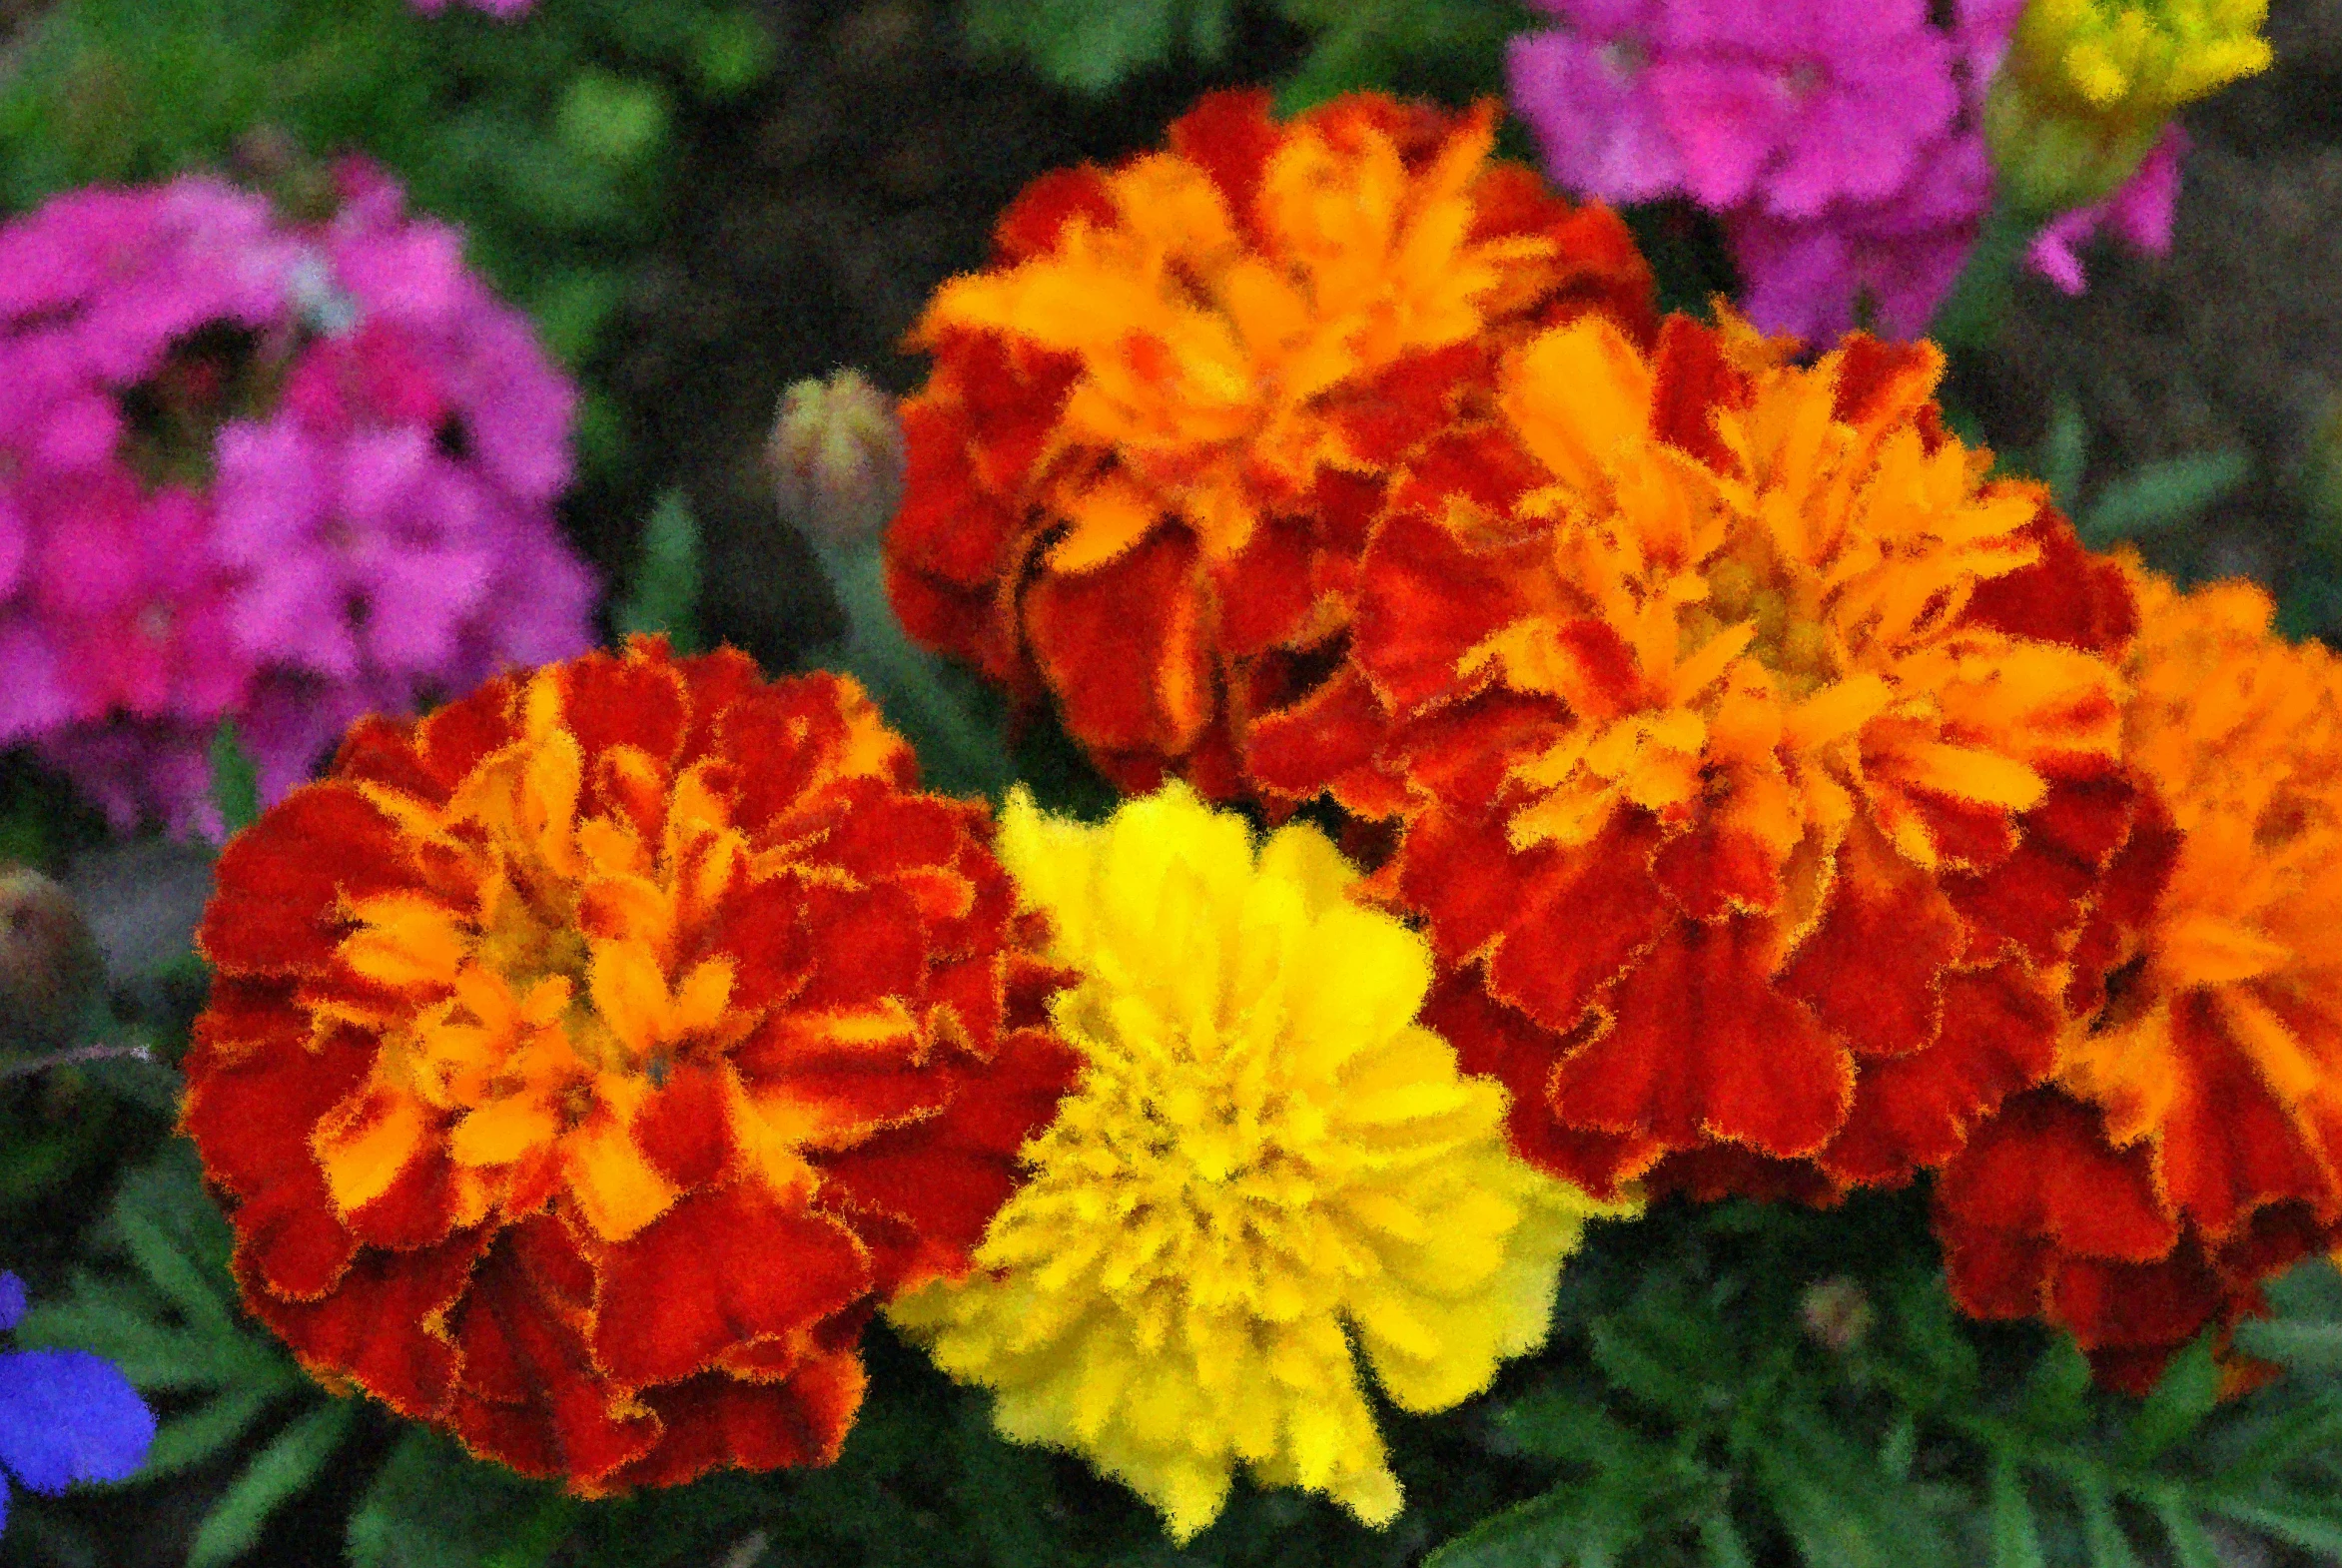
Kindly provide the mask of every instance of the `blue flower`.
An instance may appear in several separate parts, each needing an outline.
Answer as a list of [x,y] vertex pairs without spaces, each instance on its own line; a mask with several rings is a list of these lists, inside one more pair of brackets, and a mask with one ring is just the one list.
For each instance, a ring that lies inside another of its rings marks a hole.
[[[54,1496],[76,1481],[119,1481],[136,1473],[145,1461],[156,1431],[155,1417],[122,1373],[113,1363],[87,1351],[45,1349],[0,1353],[0,1464],[16,1481],[37,1493]],[[13,1329],[26,1308],[25,1286],[15,1273],[0,1271],[0,1331]],[[0,1477],[0,1530],[5,1528],[9,1487]]]

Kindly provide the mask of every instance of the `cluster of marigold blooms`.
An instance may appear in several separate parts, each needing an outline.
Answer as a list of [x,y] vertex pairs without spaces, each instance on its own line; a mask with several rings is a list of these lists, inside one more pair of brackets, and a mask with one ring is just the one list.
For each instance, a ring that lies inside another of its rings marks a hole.
[[[1546,1338],[1557,1269],[1588,1221],[1669,1193],[1822,1202],[1931,1172],[1954,1296],[1979,1316],[2041,1316],[2071,1329],[2110,1380],[2135,1386],[2195,1333],[2253,1309],[2255,1284],[2342,1226],[2327,1143],[2335,687],[2322,655],[2277,641],[2254,589],[2177,594],[2126,562],[2088,557],[2036,485],[1992,479],[1936,415],[1937,353],[1854,338],[1812,360],[1738,322],[1661,319],[1622,225],[1491,159],[1494,119],[1353,96],[1280,125],[1242,94],[1207,98],[1154,155],[1045,178],[1002,219],[996,265],[944,288],[920,331],[937,370],[905,413],[910,469],[888,568],[905,624],[1060,716],[1130,800],[1102,826],[921,794],[912,753],[850,680],[820,673],[767,682],[737,653],[678,659],[655,639],[500,678],[420,719],[362,720],[329,769],[228,845],[199,942],[217,977],[188,1058],[184,1121],[232,1214],[246,1299],[315,1372],[584,1495],[836,1457],[865,1388],[859,1338],[880,1309],[953,1375],[990,1388],[1004,1433],[1077,1450],[1148,1497],[1182,1540],[1216,1516],[1238,1468],[1386,1522],[1401,1506],[1365,1385],[1412,1411],[1452,1407]],[[1341,841],[1290,817],[1325,796]]]

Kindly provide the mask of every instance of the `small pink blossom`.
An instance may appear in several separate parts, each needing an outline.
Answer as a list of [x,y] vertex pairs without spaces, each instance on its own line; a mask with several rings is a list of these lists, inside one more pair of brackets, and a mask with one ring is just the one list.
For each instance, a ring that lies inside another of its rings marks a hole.
[[369,165],[343,170],[344,208],[323,225],[288,225],[259,199],[200,177],[144,189],[75,193],[0,229],[0,657],[11,673],[0,696],[0,743],[33,743],[123,826],[157,815],[180,832],[207,825],[209,741],[223,717],[235,719],[271,800],[302,780],[350,720],[463,690],[506,664],[563,658],[589,643],[594,583],[554,528],[551,504],[567,483],[574,394],[524,325],[464,267],[453,231],[406,215],[398,189]]
[[[1508,58],[1512,91],[1558,184],[1616,204],[1685,196],[1719,215],[1746,286],[1745,308],[1760,328],[1818,339],[1837,336],[1863,319],[1898,337],[1923,333],[1972,249],[1993,194],[1978,122],[1983,94],[2016,21],[2023,0],[1958,0],[1949,30],[1934,27],[1921,0],[1534,0],[1565,25],[1513,40]],[[2028,251],[2028,264],[2071,293],[2082,287],[2077,247],[2103,225],[2150,255],[2167,252],[2179,152],[2168,139],[2122,193],[2057,221]]]

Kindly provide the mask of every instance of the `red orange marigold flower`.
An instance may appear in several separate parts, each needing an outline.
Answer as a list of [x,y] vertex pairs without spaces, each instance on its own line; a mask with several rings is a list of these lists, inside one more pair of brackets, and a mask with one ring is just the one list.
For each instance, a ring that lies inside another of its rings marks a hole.
[[852,682],[822,674],[766,685],[740,654],[674,660],[659,641],[628,648],[501,679],[419,721],[362,721],[325,779],[290,796],[226,848],[198,942],[218,974],[189,1055],[184,1121],[231,1209],[246,1300],[316,1374],[450,1430],[474,1451],[589,1495],[683,1480],[717,1465],[764,1468],[833,1458],[863,1389],[858,1334],[878,1298],[959,1268],[1015,1181],[1018,1145],[1051,1117],[1075,1064],[1043,1022],[1058,976],[1034,956],[980,808],[915,793],[913,757]]
[[1492,161],[1494,106],[1459,114],[1357,94],[1277,124],[1260,92],[1212,94],[1171,128],[1168,148],[1107,169],[1086,166],[1037,181],[999,222],[992,268],[951,281],[936,296],[912,340],[937,357],[931,382],[903,407],[909,465],[904,506],[887,543],[890,593],[914,636],[976,662],[1019,695],[1054,698],[1070,731],[1125,788],[1151,789],[1169,769],[1218,797],[1242,792],[1241,751],[1247,717],[1288,701],[1338,659],[1358,553],[1396,461],[1464,411],[1497,354],[1537,327],[1602,308],[1644,336],[1653,328],[1651,275],[1616,216],[1559,200],[1526,168]]
[[2149,1383],[2173,1348],[2257,1305],[2257,1282],[2342,1237],[2342,665],[2319,644],[2289,645],[2270,630],[2272,603],[2257,586],[2228,581],[2181,595],[2160,579],[2137,573],[2143,625],[2129,662],[2123,750],[2160,797],[2119,857],[2077,956],[2055,1079],[1986,1123],[1939,1180],[1937,1210],[1955,1299],[1979,1317],[2039,1315],[2070,1328],[2112,1382]]
[[1426,1019],[1515,1092],[1514,1135],[1531,1157],[1598,1191],[1642,1176],[1657,1189],[1791,1191],[1822,1199],[1852,1183],[1895,1182],[1952,1155],[1974,1119],[2047,1073],[2056,1018],[2045,968],[2060,962],[2131,809],[2117,766],[2119,678],[2104,654],[2126,634],[2131,610],[2119,573],[2091,566],[2036,486],[1982,480],[1988,458],[1945,433],[1931,397],[1943,364],[1935,349],[1854,338],[1807,367],[1727,314],[1720,328],[1671,318],[1651,351],[1596,316],[1543,334],[1506,368],[1500,398],[1507,427],[1458,435],[1415,465],[1363,559],[1352,666],[1316,702],[1333,713],[1285,753],[1362,810],[1358,780],[1397,780],[1414,794],[1387,887],[1422,918],[1450,976]]

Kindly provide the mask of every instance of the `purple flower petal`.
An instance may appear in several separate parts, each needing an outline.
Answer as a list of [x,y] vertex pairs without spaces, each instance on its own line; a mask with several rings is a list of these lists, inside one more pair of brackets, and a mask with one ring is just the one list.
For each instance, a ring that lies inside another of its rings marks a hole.
[[0,1461],[25,1487],[53,1496],[75,1481],[120,1481],[133,1475],[144,1463],[155,1434],[155,1417],[119,1369],[108,1360],[80,1350],[31,1350],[0,1355]]

